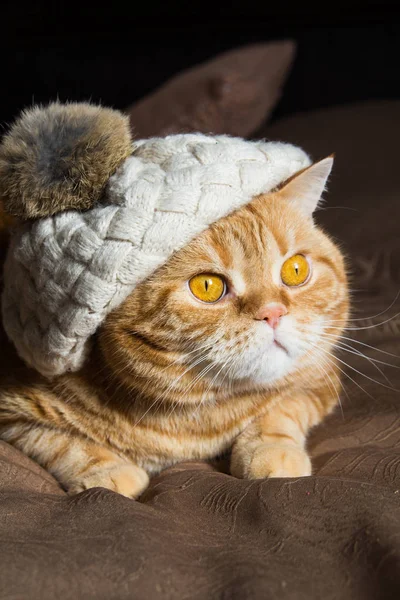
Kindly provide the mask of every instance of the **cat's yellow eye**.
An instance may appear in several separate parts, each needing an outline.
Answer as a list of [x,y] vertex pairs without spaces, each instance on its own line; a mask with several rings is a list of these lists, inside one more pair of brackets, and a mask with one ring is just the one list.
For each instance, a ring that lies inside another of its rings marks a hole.
[[189,287],[193,295],[198,299],[204,302],[213,303],[221,299],[225,292],[226,286],[224,279],[218,275],[208,273],[204,273],[192,277],[189,282]]
[[281,271],[281,279],[284,284],[291,287],[295,286],[299,286],[305,283],[308,279],[310,275],[310,266],[308,261],[303,255],[297,254],[284,261]]

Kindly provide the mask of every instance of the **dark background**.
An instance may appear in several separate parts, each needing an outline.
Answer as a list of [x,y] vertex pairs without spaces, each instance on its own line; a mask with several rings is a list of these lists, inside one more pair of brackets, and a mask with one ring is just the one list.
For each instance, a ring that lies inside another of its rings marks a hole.
[[182,69],[203,61],[224,50],[249,43],[290,37],[298,41],[298,54],[282,100],[274,114],[274,118],[298,111],[363,100],[400,97],[400,25],[398,1],[388,1],[304,4],[274,3],[259,9],[255,3],[205,4],[151,3],[151,13],[142,2],[117,3],[110,0],[106,4],[85,2],[77,3],[35,2],[27,3],[3,2],[1,6],[1,28],[2,82],[0,100],[0,121],[3,125],[11,121],[20,109],[35,102],[46,102],[57,97],[61,100],[91,100],[123,109]]

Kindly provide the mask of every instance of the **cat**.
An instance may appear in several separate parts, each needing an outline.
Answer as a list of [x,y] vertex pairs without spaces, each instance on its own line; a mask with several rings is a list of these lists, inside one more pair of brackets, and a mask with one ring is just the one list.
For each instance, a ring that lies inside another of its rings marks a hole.
[[335,346],[348,317],[349,301],[345,261],[340,249],[315,224],[312,218],[334,161],[330,157],[300,172],[274,191],[254,198],[250,203],[217,222],[178,252],[130,295],[125,302],[109,314],[95,335],[91,354],[81,371],[48,380],[23,365],[2,333],[5,352],[0,373],[0,438],[19,448],[53,474],[71,495],[99,485],[134,499],[147,487],[151,475],[182,460],[209,459],[231,449],[231,474],[241,478],[294,477],[311,475],[312,466],[306,449],[307,433],[334,409],[339,400],[340,374],[334,356]]

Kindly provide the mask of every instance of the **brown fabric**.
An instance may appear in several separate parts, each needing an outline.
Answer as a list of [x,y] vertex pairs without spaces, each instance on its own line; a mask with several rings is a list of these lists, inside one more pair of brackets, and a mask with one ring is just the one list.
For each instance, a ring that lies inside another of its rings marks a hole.
[[250,45],[226,52],[202,64],[178,74],[154,92],[134,104],[127,109],[135,137],[142,138],[173,133],[183,133],[197,131],[245,136],[249,135],[265,121],[276,105],[281,95],[283,85],[289,73],[295,52],[295,43],[291,41],[280,41],[274,43]]
[[[180,465],[159,475],[138,503],[102,489],[93,489],[74,497],[67,497],[51,477],[23,455],[3,443],[0,448],[0,599],[148,599],[159,598],[196,600],[225,599],[342,600],[400,599],[400,392],[383,387],[348,369],[355,383],[344,377],[345,388],[340,409],[312,433],[309,445],[313,456],[314,474],[311,478],[241,481],[201,463]],[[265,132],[268,137],[299,142],[317,158],[336,150],[337,162],[325,208],[317,217],[340,240],[351,255],[356,318],[368,317],[388,309],[399,289],[400,261],[398,174],[398,132],[400,128],[400,103],[383,103],[379,105],[346,107],[297,117],[281,123]],[[355,332],[357,339],[387,352],[400,353],[398,316],[384,325]],[[344,352],[340,357],[369,377],[388,384],[368,361]],[[394,316],[400,309],[399,300],[379,317],[354,322],[365,327]],[[382,367],[396,389],[400,389],[400,370]],[[371,356],[400,365],[397,359],[356,346]]]

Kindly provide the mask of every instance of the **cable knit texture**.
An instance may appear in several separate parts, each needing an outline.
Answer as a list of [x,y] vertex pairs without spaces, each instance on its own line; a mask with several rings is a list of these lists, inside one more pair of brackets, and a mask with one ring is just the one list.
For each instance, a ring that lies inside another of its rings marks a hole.
[[226,136],[207,136],[199,134],[184,134],[138,141],[132,154],[111,178],[102,202],[86,212],[68,211],[21,226],[13,235],[5,267],[2,305],[4,325],[8,335],[25,361],[44,375],[49,377],[80,369],[90,347],[90,338],[110,311],[124,301],[137,285],[168,260],[173,252],[181,248],[214,222],[250,201],[255,195],[272,190],[282,182],[310,164],[309,158],[301,149],[288,144],[258,141],[252,142]]

